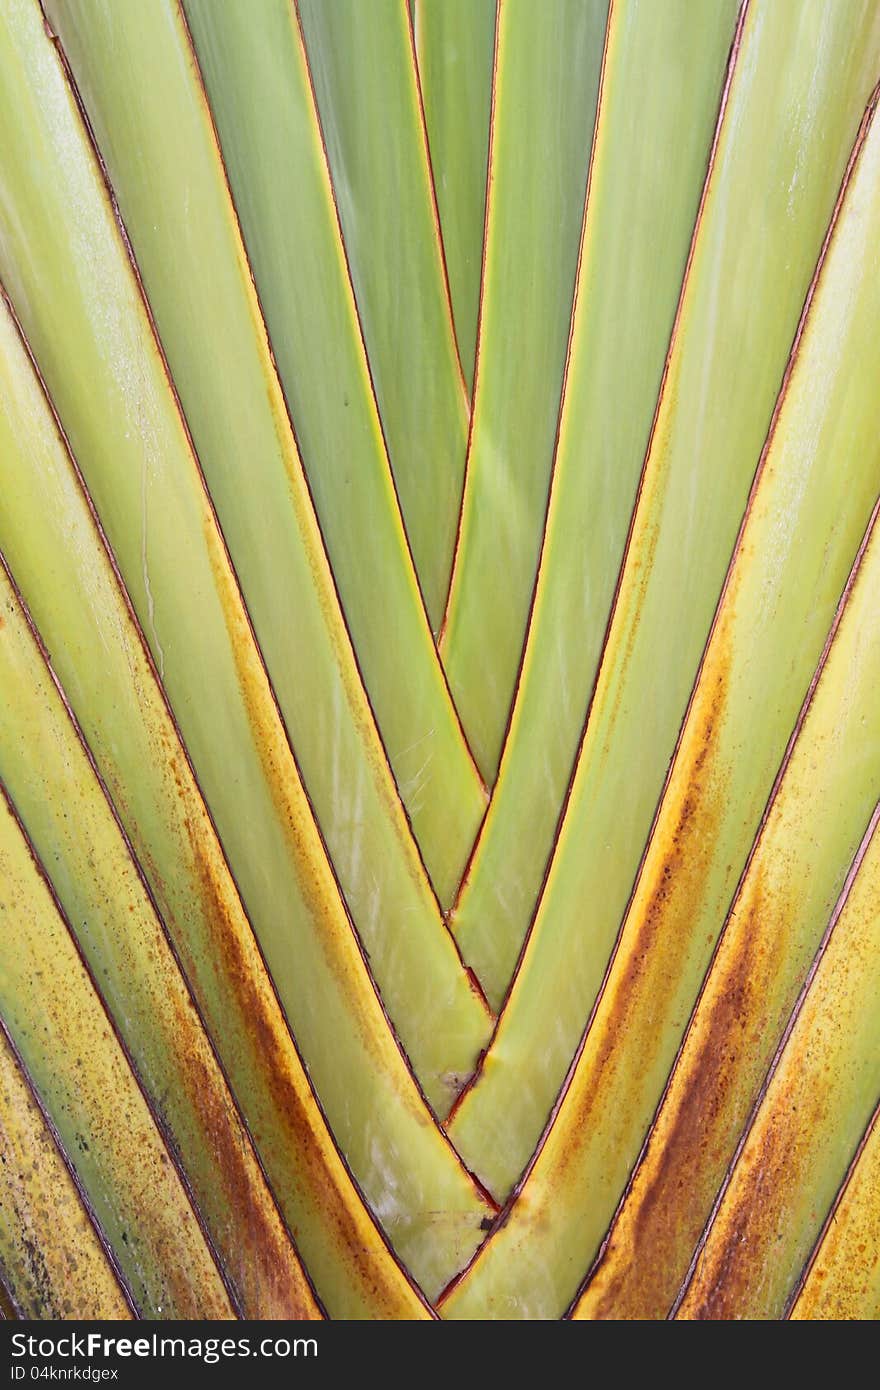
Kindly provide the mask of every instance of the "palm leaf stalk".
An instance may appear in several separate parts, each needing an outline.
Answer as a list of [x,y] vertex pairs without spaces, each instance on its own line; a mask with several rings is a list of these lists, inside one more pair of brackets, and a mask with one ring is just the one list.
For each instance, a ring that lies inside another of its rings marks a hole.
[[0,1312],[13,1318],[408,1319],[874,1318],[880,1313],[878,928],[880,924],[880,348],[880,12],[873,0],[544,0],[121,0],[0,0]]

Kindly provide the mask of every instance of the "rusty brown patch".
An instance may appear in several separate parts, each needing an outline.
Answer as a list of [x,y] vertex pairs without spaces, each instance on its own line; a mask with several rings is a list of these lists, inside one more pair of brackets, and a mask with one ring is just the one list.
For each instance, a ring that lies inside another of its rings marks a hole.
[[217,1239],[218,1251],[242,1298],[242,1310],[246,1317],[307,1319],[316,1316],[317,1311],[295,1252],[285,1234],[237,1116],[200,1031],[200,1025],[188,999],[181,992],[171,999],[177,1020],[176,1036],[186,1045],[179,1047],[180,1078],[198,1120],[206,1150],[213,1157],[212,1177],[220,1192],[210,1197],[227,1214],[225,1239]]
[[[245,1114],[271,1185],[294,1240],[307,1215],[319,1224],[321,1250],[334,1250],[345,1279],[357,1286],[377,1317],[419,1316],[420,1302],[374,1224],[337,1152],[311,1090],[212,824],[173,726],[163,713],[147,724],[165,783],[163,807],[180,849],[188,845],[185,917],[175,906],[180,897],[171,891],[129,808],[124,784],[114,787],[114,797],[135,838],[137,855],[156,898],[176,952]],[[240,1193],[238,1160],[223,1180]]]
[[726,808],[726,778],[712,763],[728,694],[729,656],[725,645],[720,645],[718,659],[703,675],[700,704],[694,704],[676,764],[677,779],[670,780],[640,876],[583,1047],[569,1091],[542,1142],[555,1132],[551,1173],[546,1173],[542,1204],[551,1203],[567,1184],[583,1186],[586,1156],[597,1135],[606,1134],[617,1153],[628,1153],[642,1138],[633,1134],[632,1117],[645,1110],[644,1073],[665,1032],[660,1020],[670,1021],[683,1005],[673,997],[697,944],[694,905],[703,898],[719,824]]
[[[268,980],[240,908],[202,835],[192,831],[189,842],[199,883],[202,921],[210,925],[210,938],[205,943],[228,1003],[212,1031],[223,1039],[240,1095],[250,1097],[254,1135],[280,1202],[296,1236],[298,1212],[311,1211],[320,1224],[323,1248],[333,1248],[379,1317],[411,1314],[416,1301],[381,1239],[336,1155],[328,1135],[317,1132],[323,1124]],[[254,1077],[261,1083],[255,1092]]]
[[758,879],[752,880],[748,911],[736,920],[736,940],[730,942],[720,973],[710,977],[710,991],[696,1019],[651,1141],[636,1174],[629,1202],[624,1207],[594,1276],[596,1286],[594,1300],[586,1292],[591,1318],[640,1319],[664,1317],[673,1302],[754,1096],[763,1069],[775,1044],[782,1018],[761,1033],[766,1043],[760,1055],[746,1048],[763,1006],[766,984],[776,960],[769,950],[775,938],[768,925],[776,920]]
[[779,1262],[778,1242],[782,1240],[787,1198],[798,1186],[808,1146],[798,1144],[798,1137],[820,1126],[826,1106],[825,1096],[817,1088],[803,1094],[794,1077],[787,1085],[779,1087],[771,1098],[772,1110],[763,1112],[753,1129],[746,1149],[714,1223],[677,1317],[685,1319],[718,1320],[781,1316],[782,1307],[768,1307],[767,1276]]

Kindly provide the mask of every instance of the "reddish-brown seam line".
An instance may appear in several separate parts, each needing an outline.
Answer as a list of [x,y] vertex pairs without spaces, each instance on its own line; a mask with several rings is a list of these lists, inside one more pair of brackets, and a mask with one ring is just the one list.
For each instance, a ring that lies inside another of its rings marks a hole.
[[494,152],[501,23],[504,0],[496,0],[495,33],[491,82],[484,210],[484,221],[472,395],[462,483],[461,499],[447,593],[437,641],[438,655],[443,644],[449,618],[452,595],[459,559],[470,473],[472,440],[478,395],[478,386],[481,356],[484,297],[486,276]]
[[880,819],[880,802],[878,802],[853,860],[823,936],[816,951],[804,982],[729,1164],[708,1218],[679,1291],[667,1316],[667,1320],[675,1319],[694,1276],[699,1259],[704,1249],[742,1154],[794,1030],[851,891]]
[[288,748],[344,913],[356,944],[367,977],[372,987],[392,1038],[428,1114],[434,1117],[437,1128],[464,1171],[469,1172],[446,1134],[428,1100],[386,1007],[359,933],[352,918],[300,767],[286,722],[280,709],[277,697],[218,515],[209,491],[199,456],[175,385],[134,253],[110,179],[60,40],[55,36],[52,41],[96,162],[144,309],[167,384],[175,404],[175,409],[200,481],[205,501],[217,532],[223,554],[234,582],[241,609],[255,649],[280,726],[284,733]]
[[581,275],[595,158],[598,141],[605,89],[606,67],[615,1],[609,0],[599,78],[597,106],[587,173],[582,221],[576,268],[568,337],[547,494],[542,525],[540,551],[531,593],[524,631],[523,643],[503,734],[495,780],[448,915],[451,921],[460,903],[461,895],[479,849],[496,794],[509,744],[509,737],[522,681],[531,632],[534,612],[546,555],[548,524],[556,477],[559,448],[566,405],[570,366],[581,285]]
[[382,437],[384,457],[408,556],[419,596],[421,615],[428,632],[443,685],[461,735],[463,746],[473,769],[486,795],[488,790],[472,751],[450,688],[444,665],[440,656],[438,639],[434,635],[428,614],[421,582],[414,560],[392,465],[384,424],[379,406],[375,383],[366,343],[366,338],[342,224],[326,142],[309,61],[305,37],[297,0],[289,0],[296,22],[296,29],[309,85],[316,128],[319,136],[328,185],[330,192],[354,310],[371,397]]
[[445,244],[443,236],[436,190],[436,184],[429,142],[423,90],[416,43],[413,12],[408,0],[399,0],[405,13],[419,117],[436,243],[440,258],[444,292],[459,378],[467,413],[470,406],[456,331]]
[[241,1127],[265,1184],[273,1206],[322,1315],[328,1316],[303,1259],[267,1174],[249,1126],[237,1098],[225,1065],[221,1058],[160,907],[92,751],[91,747],[52,663],[51,657],[1,548],[0,565],[8,581],[52,683],[59,697],[122,839],[136,874],[145,892],[182,982],[185,994],[197,1018],[221,1078],[234,1113]]
[[428,869],[406,805],[403,801],[354,642],[330,558],[307,471],[302,462],[302,453],[289,399],[279,371],[272,341],[260,294],[249,258],[233,192],[191,31],[181,0],[176,0],[178,14],[183,28],[195,79],[212,134],[213,143],[229,201],[231,215],[242,251],[275,379],[283,401],[288,424],[295,447],[299,472],[308,497],[316,534],[319,541],[351,657],[356,670],[399,807],[407,825],[416,854],[439,917],[451,940],[458,959],[472,987],[490,1016],[495,1018],[481,985],[464,960],[459,945],[451,931]]
[[14,322],[51,414],[58,437],[67,456],[73,476],[85,503],[98,540],[106,555],[118,587],[120,595],[172,728],[220,852],[226,872],[235,890],[241,910],[250,930],[252,943],[260,961],[291,1045],[298,1061],[333,1148],[364,1208],[373,1222],[382,1243],[426,1308],[430,1307],[418,1285],[396,1254],[384,1229],[375,1216],[337,1141],[313,1082],[270,969],[221,838],[211,809],[207,802],[175,715],[163,686],[152,654],[121,576],[118,564],[44,380],[4,287],[0,283],[0,293]]
[[595,696],[611,633],[629,553],[652,446],[680,321],[713,170],[746,16],[751,0],[743,0],[732,44],[701,196],[686,264],[677,308],[660,383],[657,402],[629,526],[582,729],[572,766],[571,775],[561,807],[537,898],[520,949],[515,966],[498,1010],[495,1028],[476,1070],[465,1089],[469,1090],[479,1079],[485,1057],[494,1041],[522,969],[540,912],[574,787],[588,732]]
[[181,1157],[164,1121],[159,1114],[105,999],[102,991],[57,895],[55,888],[2,778],[0,778],[0,792],[26,844],[35,868],[48,891],[60,920],[64,926],[85,973],[91,984],[98,1002],[133,1077],[170,1162],[180,1182],[210,1256],[237,1318],[242,1319],[244,1315],[238,1294],[215,1246],[213,1238],[204,1221]]

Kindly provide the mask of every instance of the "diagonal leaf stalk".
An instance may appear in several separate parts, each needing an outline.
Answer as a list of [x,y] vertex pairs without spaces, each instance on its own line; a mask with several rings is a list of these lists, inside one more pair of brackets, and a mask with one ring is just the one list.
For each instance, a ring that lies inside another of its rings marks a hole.
[[[456,1113],[449,1130],[469,1162],[497,1194],[509,1190],[543,1129],[595,1001],[645,847],[791,348],[858,125],[880,65],[880,11],[857,3],[838,7],[803,5],[796,45],[783,6],[749,8],[728,87],[616,602],[568,799],[545,884],[485,1063]],[[816,105],[807,121],[802,100],[805,73],[814,74]],[[830,348],[828,379],[842,398],[847,383]],[[865,496],[873,453],[852,459]],[[853,496],[852,524],[861,505]],[[817,554],[825,530],[816,531]],[[530,1087],[520,1084],[528,1067]]]
[[492,98],[497,0],[415,0],[412,9],[418,67],[459,351],[468,391],[472,392],[477,331],[485,213],[490,113]]
[[486,817],[449,921],[464,952],[496,1006],[502,1001],[540,890],[569,782],[599,657],[653,415],[713,133],[739,0],[697,8],[685,0],[658,6],[651,0],[616,0],[611,7],[575,299],[571,345],[544,538],[525,647],[498,774]]
[[609,0],[548,0],[538,6],[499,0],[485,234],[472,415],[458,539],[440,646],[454,699],[484,778],[490,785],[494,779],[523,640],[543,524],[569,337],[569,327]]
[[879,1103],[842,1189],[827,1219],[820,1239],[796,1291],[788,1317],[795,1320],[872,1320],[880,1315],[880,1128],[880,1107]]
[[182,1174],[157,1127],[154,1116],[88,972],[6,794],[0,784],[0,882],[3,886],[0,1013],[117,1257],[132,1298],[143,1316],[182,1318],[234,1318],[239,1312],[221,1275],[210,1244],[198,1220]]
[[[826,682],[822,708],[830,737],[805,739],[803,751],[796,748],[753,849],[645,1147],[574,1313],[575,1318],[664,1318],[673,1303],[714,1200],[843,885],[880,786],[880,736],[865,736],[876,724],[871,680],[880,678],[876,633],[865,635],[864,627],[849,626],[849,634],[835,630],[837,686]],[[687,1203],[680,1201],[682,1175],[687,1174]],[[808,718],[814,728],[820,711],[816,701]]]
[[[77,474],[7,312],[0,315],[0,536],[53,654],[53,659],[138,858],[228,1070],[284,1211],[331,1311],[350,1318],[374,1309],[412,1317],[420,1302],[386,1248],[336,1148],[298,1053],[153,666]],[[389,1220],[390,1231],[412,1266],[427,1279],[441,1243],[434,1222],[429,1246],[418,1215],[402,1204]],[[361,1163],[367,1151],[351,1145],[349,1155],[369,1182],[372,1200],[380,1199],[385,1188]]]
[[290,1226],[295,1226],[328,1305],[337,1316],[412,1315],[420,1304],[389,1254],[334,1146],[295,1047],[141,635],[114,574],[101,537],[32,371],[5,311],[0,318],[0,526],[19,574],[27,577],[30,594],[105,781],[141,863],[243,1107]]
[[[13,0],[0,27],[6,141],[0,204],[4,227],[2,264],[58,404],[147,634],[276,985],[345,1156],[399,1249],[420,1248],[420,1277],[437,1287],[477,1239],[486,1203],[433,1122],[385,1018],[314,822],[232,571],[124,248],[51,44],[33,6]],[[44,577],[55,568],[44,550],[26,577],[9,548],[13,539],[25,548],[46,532],[32,524],[31,535],[4,532],[3,540],[19,583],[52,650],[65,649],[64,626],[56,636],[47,629],[58,616],[57,599],[37,604]],[[84,727],[89,711],[73,697],[72,687],[102,673],[103,657],[89,674],[69,646],[64,683]],[[71,542],[67,519],[45,515],[42,525],[57,524],[60,552],[73,573],[82,562]],[[20,459],[14,472],[37,487],[43,477],[28,470],[29,429],[10,457]],[[440,1231],[432,1214],[430,1244],[423,1239],[428,1212],[454,1212]],[[35,159],[54,175],[37,190],[30,175]],[[438,1099],[449,1091],[441,1072],[432,1088]],[[360,1099],[355,1113],[350,1102],[352,1087]]]
[[[650,1173],[652,1141],[661,1144],[675,1127],[675,1100],[683,1098],[693,1057],[689,1039],[700,1039],[702,1000],[709,1004],[732,982],[729,966],[743,940],[740,906],[746,911],[745,925],[754,920],[747,908],[757,884],[774,885],[760,873],[769,861],[775,864],[777,882],[785,877],[786,863],[771,859],[792,826],[803,832],[800,843],[788,840],[794,874],[801,863],[812,863],[817,825],[810,824],[809,811],[814,785],[829,792],[829,810],[852,791],[855,808],[870,806],[880,784],[880,737],[871,738],[869,758],[864,758],[865,728],[874,713],[880,651],[874,595],[880,559],[880,532],[872,525],[872,546],[861,552],[843,600],[815,683],[782,766],[778,785],[730,921],[721,946],[642,1159]],[[628,1110],[618,1109],[617,1127],[601,1101],[590,1116],[585,1072],[573,1069],[571,1081],[533,1164],[508,1211],[507,1222],[490,1238],[460,1289],[500,1254],[520,1259],[522,1277],[535,1245],[534,1224],[544,1229],[561,1203],[575,1222],[576,1240],[585,1252],[603,1238],[615,1185],[626,1181],[626,1168],[617,1147]],[[665,1309],[638,1299],[638,1272],[634,1275],[635,1289],[603,1283],[604,1264],[599,1260],[595,1299],[589,1283],[574,1316],[625,1316],[635,1307],[639,1316],[663,1316]],[[784,988],[788,969],[805,971],[810,945],[808,920],[802,942],[774,941],[772,914],[764,936],[765,982]],[[845,875],[846,865],[834,861],[834,844],[813,868],[817,884],[807,883],[807,910],[811,915],[828,887]],[[638,1167],[602,1251],[609,1254],[612,1271],[618,1241],[625,1247],[630,1193],[638,1200],[643,1173]],[[723,1086],[713,1093],[710,1075],[705,1089],[696,1088],[697,1103],[712,1116],[716,1103],[724,1107]],[[676,1186],[690,1176],[689,1153],[680,1151],[667,1154]],[[645,1205],[644,1246],[639,1243],[639,1258],[649,1262],[659,1254],[652,1239],[649,1203]],[[711,1157],[701,1156],[694,1174],[696,1204],[700,1202]],[[481,1290],[495,1308],[499,1306],[497,1266],[490,1287]],[[581,1067],[600,1019],[598,1013],[576,1065]],[[561,1235],[554,1221],[554,1239],[570,1254],[574,1242]],[[453,1288],[443,1313],[456,1316],[458,1296]],[[705,1134],[708,1149],[719,1138],[710,1118]],[[515,1235],[513,1250],[498,1250],[509,1230]],[[779,1035],[771,1028],[764,1054],[765,1062]],[[624,1057],[622,1070],[635,1076],[630,1058]],[[666,1207],[666,1220],[673,1224],[676,1208]],[[755,942],[755,958],[762,959],[762,940]],[[527,1294],[519,1287],[516,1299],[524,1304]],[[734,1128],[730,1147],[734,1149],[740,1131]],[[588,1120],[597,1122],[595,1132],[584,1128]],[[813,944],[823,928],[814,924]],[[759,994],[763,978],[759,974],[754,987]],[[791,960],[779,959],[790,948]],[[717,1033],[709,1044],[718,1047]]]
[[[655,1112],[745,863],[780,773],[805,740],[809,759],[840,718],[839,691],[848,680],[853,690],[846,712],[863,742],[864,691],[874,689],[878,654],[870,608],[880,544],[858,547],[880,480],[874,388],[880,350],[874,330],[880,289],[873,267],[880,222],[880,131],[874,99],[862,124],[785,385],[764,451],[658,813],[625,919],[585,1032],[532,1159],[509,1201],[506,1216],[443,1307],[451,1316],[469,1316],[490,1305],[498,1315],[553,1316],[565,1311],[608,1226]],[[848,595],[836,640],[825,641],[842,593]],[[805,700],[817,714],[795,743]],[[851,660],[853,639],[870,653],[861,668]],[[859,555],[858,580],[846,585],[854,554]],[[508,1174],[493,1158],[499,1188]],[[817,660],[823,667],[818,683],[811,682]],[[877,739],[876,721],[868,723],[868,738]]]
[[675,1314],[678,1319],[778,1318],[784,1315],[787,1300],[822,1229],[824,1214],[832,1208],[836,1192],[872,1118],[880,1091],[880,1026],[876,1006],[880,980],[880,814],[878,804],[860,865],[846,888],[815,961],[719,1199]]
[[422,601],[395,492],[349,272],[300,31],[290,0],[265,0],[257,8],[243,0],[221,5],[189,0],[185,4],[281,380],[351,636],[394,774],[441,901],[450,901],[486,803],[486,793],[458,721]]
[[[434,1035],[442,1071],[466,1070],[485,1039],[488,1023],[455,954],[410,831],[359,675],[329,570],[227,188],[222,164],[182,15],[173,3],[135,8],[97,7],[75,2],[48,6],[108,166],[199,454],[248,603],[280,707],[299,757],[306,787],[373,969],[403,1036],[408,1037],[407,1012],[415,1006]],[[446,1049],[447,1023],[428,1016],[437,1006],[454,1028],[455,1042]],[[412,980],[432,980],[436,1004],[417,986]],[[150,151],[146,161],[129,158],[132,147]]]
[[400,0],[375,0],[367,7],[358,0],[294,0],[303,34],[341,227],[389,456],[416,569],[433,629],[438,630],[448,587],[460,502],[469,413],[454,332],[444,256],[421,108],[408,9]]
[[[0,609],[5,617],[0,651],[0,773],[51,882],[74,936],[143,1085],[157,1120],[175,1148],[189,1188],[241,1311],[249,1318],[309,1318],[321,1315],[239,1113],[130,848],[73,725],[4,569],[0,569]],[[64,996],[67,981],[58,970],[41,992]]]
[[4,1030],[0,1027],[0,1174],[0,1268],[16,1317],[36,1319],[131,1319],[134,1310],[83,1195],[66,1164],[55,1133],[41,1109],[31,1083]]

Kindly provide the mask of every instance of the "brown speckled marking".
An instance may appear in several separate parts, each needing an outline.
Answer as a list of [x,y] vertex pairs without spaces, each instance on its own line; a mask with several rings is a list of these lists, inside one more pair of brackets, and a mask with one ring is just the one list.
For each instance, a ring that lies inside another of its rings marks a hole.
[[724,1320],[761,1315],[753,1310],[761,1306],[763,1264],[756,1261],[756,1253],[770,1257],[779,1229],[781,1209],[780,1194],[797,1187],[806,1147],[793,1132],[789,1116],[797,1110],[799,1131],[822,1128],[828,1112],[828,1096],[818,1088],[806,1097],[795,1083],[775,1097],[774,1112],[750,1146],[749,1162],[751,1178],[722,1222],[711,1251],[705,1250],[695,1266],[694,1280],[677,1316],[692,1320]]
[[206,919],[214,926],[210,945],[216,972],[233,998],[227,1012],[227,1044],[231,1043],[230,1018],[243,1020],[235,1031],[235,1071],[260,1076],[268,1091],[268,1115],[260,1097],[262,1121],[253,1113],[252,1124],[284,1211],[294,1223],[296,1208],[311,1208],[322,1228],[321,1243],[335,1248],[341,1265],[374,1308],[376,1318],[425,1316],[425,1305],[387,1245],[335,1147],[298,1056],[282,1012],[238,903],[230,899],[228,883],[202,837],[192,831],[190,842]]
[[[655,1123],[594,1267],[589,1272],[574,1311],[576,1318],[662,1318],[673,1300],[694,1242],[698,1237],[769,1058],[769,1050],[782,1028],[801,980],[788,980],[785,998],[771,1021],[763,1005],[765,996],[784,970],[784,946],[797,905],[797,885],[784,884],[776,902],[766,902],[759,861],[753,862],[754,846],[736,896],[744,892],[744,913],[728,927],[695,1012],[689,1034],[663,1098]],[[850,155],[803,308],[722,593],[736,593],[736,556],[752,554],[746,526],[769,454],[821,275],[850,184],[877,105],[877,88],[868,103]],[[761,823],[757,843],[827,658],[876,517],[875,507],[779,770]],[[710,642],[723,611],[720,603]]]
[[785,958],[786,926],[775,903],[767,901],[759,876],[752,883],[748,910],[737,920],[736,933],[694,1021],[672,1083],[620,1219],[615,1225],[576,1315],[599,1319],[629,1319],[664,1318],[672,1303],[751,1104],[755,1089],[743,1085],[743,1067],[748,1061],[750,1078],[762,1041],[766,1053],[773,1045],[788,1011],[770,1022],[763,1010],[764,991]]
[[[690,774],[682,773],[683,795],[679,795],[674,824],[666,831],[665,817],[661,819],[625,926],[618,953],[613,956],[596,1012],[597,1037],[592,1048],[587,1034],[587,1049],[591,1054],[590,1087],[575,1116],[567,1114],[565,1124],[583,1132],[594,1109],[604,1111],[611,1101],[609,1080],[615,1078],[614,1110],[630,1114],[638,1101],[639,1071],[626,1066],[628,1095],[618,1093],[623,1080],[620,1039],[642,1037],[648,1053],[658,1020],[669,1009],[668,1000],[677,983],[690,940],[688,930],[692,903],[702,895],[716,829],[725,805],[725,781],[711,772],[710,755],[726,695],[727,673],[725,665],[717,674],[714,687],[693,737],[695,751],[690,760]],[[574,1153],[570,1148],[557,1171],[564,1175]],[[627,1056],[633,1055],[628,1043]]]
[[880,894],[879,803],[870,821],[753,1108],[747,1129],[729,1168],[674,1312],[681,1319],[781,1317],[798,1282],[798,1268],[790,1268],[804,1238],[821,1239],[824,1210],[816,1209],[816,1178],[822,1167],[823,1146],[830,1145],[837,1163],[841,1141],[847,1143],[862,1102],[863,1080],[877,1077],[875,1035],[871,1030],[871,1006],[876,998]]
[[876,1320],[880,1315],[880,1107],[878,1103],[835,1202],[826,1220],[821,1237],[792,1295],[788,1317],[797,1320]]
[[[530,1240],[539,1238],[557,1200],[584,1180],[585,1151],[599,1134],[644,1108],[642,1070],[631,1067],[630,1060],[640,1041],[639,1057],[645,1062],[656,1048],[662,1020],[667,1020],[692,938],[688,931],[693,903],[702,893],[718,825],[726,806],[726,777],[711,762],[727,696],[729,671],[726,645],[719,639],[716,661],[700,687],[692,712],[684,753],[676,765],[638,881],[591,1017],[535,1152],[487,1237],[461,1275],[443,1294],[438,1306],[472,1281],[499,1234],[517,1214],[523,1195]],[[630,1143],[611,1137],[610,1144],[619,1153]],[[620,1039],[627,1038],[627,1049],[621,1049]]]
[[136,1315],[128,1293],[108,1251],[103,1236],[72,1173],[68,1170],[58,1140],[42,1111],[31,1082],[0,1023],[0,1264],[6,1285],[0,1293],[5,1318],[76,1319],[129,1319]]
[[[269,1130],[287,1130],[292,1096],[300,1096],[304,1110],[312,1112],[312,1129],[302,1140],[309,1147],[317,1174],[312,1201],[319,1223],[348,1223],[361,1231],[360,1240],[341,1239],[337,1244],[345,1268],[356,1270],[360,1253],[368,1251],[367,1270],[353,1278],[387,1302],[391,1316],[425,1316],[426,1307],[374,1224],[315,1101],[238,894],[154,664],[78,468],[14,313],[4,298],[45,397],[101,549],[106,555],[112,583],[119,600],[131,676],[143,714],[143,727],[151,750],[150,761],[162,777],[162,816],[180,849],[188,844],[191,851],[184,866],[187,888],[182,894],[174,883],[166,883],[138,826],[128,791],[111,763],[105,768],[113,783],[107,790],[125,836],[124,821],[134,838],[133,854],[143,867],[158,912],[168,926],[173,947],[211,1025],[210,1034],[222,1043],[223,1055],[240,1094],[256,1105],[254,1078],[263,1078],[266,1059],[253,1045],[253,1022],[265,1015],[284,1083],[270,1103]],[[103,779],[20,594],[18,600],[52,681],[103,787]],[[283,1191],[294,1165],[302,1162],[301,1146],[290,1141],[276,1148],[273,1173]],[[241,1004],[235,1001],[240,992],[225,971],[223,955],[234,944],[246,990]],[[293,1211],[288,1190],[284,1209],[289,1218]],[[0,562],[16,594],[15,584],[0,554]],[[219,991],[219,1009],[210,1003]]]
[[[119,896],[135,892],[127,910],[133,921],[123,934],[113,922],[108,927],[110,957],[123,975],[139,982],[131,1001],[134,1011],[148,1007],[154,1016],[158,1046],[165,1049],[176,1083],[170,1102],[161,1103],[165,1087],[154,1085],[151,1091],[157,1120],[182,1172],[194,1172],[187,1158],[190,1144],[212,1163],[210,1188],[206,1188],[204,1165],[194,1196],[211,1215],[210,1224],[217,1255],[241,1299],[247,1316],[310,1317],[319,1314],[289,1237],[284,1229],[224,1075],[191,997],[157,905],[74,716],[53,678],[48,656],[0,552],[0,590],[17,594],[21,640],[31,639],[30,656],[45,678],[47,728],[66,715],[72,727],[52,737],[71,737],[74,748],[90,766],[130,858],[127,867],[120,863]],[[174,767],[171,737],[162,725],[159,735],[161,761]],[[177,1145],[175,1120],[183,1123],[189,1142]],[[226,1204],[215,1202],[218,1184],[228,1194]],[[178,1090],[185,1099],[182,1113],[178,1105]],[[150,979],[143,978],[144,963]]]
[[304,1275],[295,1250],[263,1183],[261,1171],[228,1093],[223,1086],[194,1008],[180,992],[171,1000],[178,1017],[181,1061],[180,1080],[187,1092],[207,1147],[214,1157],[214,1183],[229,1214],[223,1240],[218,1239],[218,1247],[234,1286],[240,1291],[244,1316],[277,1319],[319,1319],[322,1315]]

